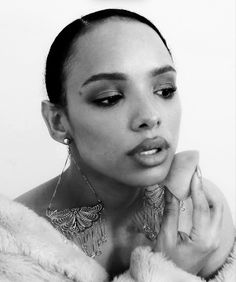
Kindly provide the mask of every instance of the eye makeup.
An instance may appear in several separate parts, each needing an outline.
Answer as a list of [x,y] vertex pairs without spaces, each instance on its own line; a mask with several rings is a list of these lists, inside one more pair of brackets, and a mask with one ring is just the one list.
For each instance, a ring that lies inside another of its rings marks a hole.
[[[136,85],[133,84],[136,82],[123,81],[99,80],[101,81],[96,81],[85,86],[81,95],[83,95],[88,103],[96,107],[107,108],[112,107],[118,104],[121,100],[125,99],[125,96],[135,94]],[[152,93],[158,97],[162,99],[169,100],[174,97],[177,88],[175,84],[175,73],[171,72],[167,73],[164,73],[143,82],[147,85],[146,89],[147,93]],[[139,82],[137,80],[137,85]]]

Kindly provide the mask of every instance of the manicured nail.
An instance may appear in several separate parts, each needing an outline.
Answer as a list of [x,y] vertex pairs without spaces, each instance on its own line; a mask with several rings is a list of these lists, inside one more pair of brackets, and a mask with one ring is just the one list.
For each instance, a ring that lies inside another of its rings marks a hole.
[[196,173],[199,179],[202,180],[202,174],[199,166],[197,164],[196,169]]
[[198,178],[200,182],[200,188],[203,189],[203,187],[202,174],[199,166],[197,164],[196,170],[195,171]]

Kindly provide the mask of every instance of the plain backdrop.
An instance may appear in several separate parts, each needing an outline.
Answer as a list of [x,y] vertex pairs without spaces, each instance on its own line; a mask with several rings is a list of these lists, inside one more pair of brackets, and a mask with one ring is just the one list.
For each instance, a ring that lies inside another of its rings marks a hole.
[[138,12],[147,17],[155,23],[164,35],[172,51],[178,73],[178,86],[183,108],[182,123],[178,151],[193,149],[200,150],[200,166],[202,170],[203,176],[214,182],[224,193],[228,201],[235,221],[235,128],[235,28],[235,5],[234,0],[200,0],[196,1],[182,0],[175,1],[167,0],[163,1],[153,0],[61,0],[46,0],[34,1],[30,0],[12,1],[1,1],[0,16],[0,88],[1,92],[0,113],[1,136],[0,141],[0,192],[12,198],[34,187],[60,173],[66,156],[66,148],[50,138],[40,112],[41,100],[46,97],[43,79],[46,56],[52,42],[61,29],[71,21],[89,12],[104,8],[123,8]]

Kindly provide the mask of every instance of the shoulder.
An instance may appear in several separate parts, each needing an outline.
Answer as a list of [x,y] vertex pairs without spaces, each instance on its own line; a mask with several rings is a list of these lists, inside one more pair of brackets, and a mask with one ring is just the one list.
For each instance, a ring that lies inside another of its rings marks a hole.
[[45,213],[45,211],[48,206],[50,201],[58,179],[58,176],[34,188],[19,196],[15,199],[15,201],[20,203],[36,212],[37,214],[41,215]]

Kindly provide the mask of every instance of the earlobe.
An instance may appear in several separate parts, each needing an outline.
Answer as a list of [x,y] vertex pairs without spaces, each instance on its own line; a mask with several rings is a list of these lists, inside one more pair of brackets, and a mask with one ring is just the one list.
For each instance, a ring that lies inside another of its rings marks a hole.
[[64,144],[64,142],[63,141],[68,132],[65,121],[66,117],[64,112],[63,109],[50,102],[46,100],[43,100],[41,104],[41,109],[42,115],[47,126],[49,132],[52,138],[57,141]]

